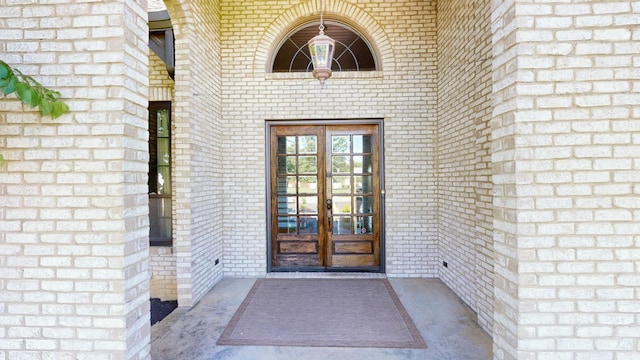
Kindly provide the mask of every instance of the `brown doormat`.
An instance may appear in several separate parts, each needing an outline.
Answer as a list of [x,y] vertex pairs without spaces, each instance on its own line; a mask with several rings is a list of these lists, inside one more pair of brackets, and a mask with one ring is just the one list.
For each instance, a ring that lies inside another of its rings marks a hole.
[[350,347],[403,348],[426,348],[426,344],[389,283],[386,279],[258,279],[255,284],[216,343],[220,345],[261,345],[284,346]]

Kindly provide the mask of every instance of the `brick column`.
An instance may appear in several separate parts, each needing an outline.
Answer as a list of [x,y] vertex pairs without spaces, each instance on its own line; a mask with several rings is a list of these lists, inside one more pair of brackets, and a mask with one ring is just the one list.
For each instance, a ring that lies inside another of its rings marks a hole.
[[0,0],[0,58],[46,85],[61,91],[72,112],[56,120],[40,117],[37,111],[24,107],[13,96],[0,98],[0,144],[7,163],[0,171],[0,303],[0,359],[149,359],[148,247],[147,162],[147,33],[146,10],[133,0],[90,1],[40,1],[20,2]]
[[175,33],[176,78],[173,121],[174,127],[173,147],[175,155],[173,173],[175,203],[174,236],[174,246],[176,263],[177,298],[180,306],[190,306],[198,302],[220,279],[225,265],[223,257],[223,226],[224,220],[223,187],[222,179],[232,172],[223,170],[222,160],[227,156],[233,156],[222,146],[223,140],[229,135],[222,132],[221,102],[220,9],[219,1],[196,2],[181,0],[175,1],[169,12]]
[[518,323],[518,297],[517,292],[519,284],[518,267],[516,214],[518,205],[515,191],[517,180],[515,170],[515,143],[516,127],[514,113],[517,108],[515,94],[516,74],[514,64],[516,60],[515,27],[515,0],[493,2],[492,20],[493,42],[493,118],[491,122],[492,132],[492,152],[494,194],[493,202],[494,228],[494,316],[493,320],[494,354],[495,359],[517,359]]
[[494,1],[493,17],[494,43],[494,96],[493,142],[496,269],[495,290],[496,295],[494,344],[495,358],[529,360],[633,359],[640,350],[637,315],[640,311],[639,275],[640,245],[640,160],[640,91],[638,69],[640,56],[640,3],[628,1],[552,2],[536,4],[517,1]]

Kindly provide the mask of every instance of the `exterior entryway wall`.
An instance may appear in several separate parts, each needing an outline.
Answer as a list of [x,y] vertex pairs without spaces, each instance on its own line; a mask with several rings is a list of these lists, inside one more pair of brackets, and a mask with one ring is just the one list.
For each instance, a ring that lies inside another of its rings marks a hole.
[[493,319],[493,272],[494,268],[493,241],[492,185],[490,155],[490,122],[492,113],[491,94],[492,87],[491,76],[492,53],[490,20],[491,10],[489,0],[462,1],[452,0],[438,0],[438,128],[437,145],[438,183],[438,229],[439,277],[465,301],[478,315],[478,322],[491,334]]
[[256,1],[243,1],[243,6],[236,6],[236,1],[222,1],[222,97],[224,145],[225,246],[224,255],[225,274],[232,276],[253,276],[266,274],[266,263],[265,124],[266,119],[335,119],[384,118],[384,138],[386,177],[386,267],[388,276],[437,276],[437,251],[435,147],[436,123],[436,1],[405,1],[385,8],[369,2],[325,1],[325,17],[341,20],[361,30],[378,53],[380,70],[375,72],[345,73],[335,72],[324,88],[308,73],[273,74],[268,72],[271,54],[278,42],[303,19],[319,18],[320,1],[302,3],[291,1]]

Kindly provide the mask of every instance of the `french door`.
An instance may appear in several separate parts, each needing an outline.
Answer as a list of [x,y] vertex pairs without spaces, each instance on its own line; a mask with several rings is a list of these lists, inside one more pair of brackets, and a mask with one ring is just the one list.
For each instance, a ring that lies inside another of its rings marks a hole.
[[381,225],[381,198],[379,140],[379,124],[358,124],[354,125],[287,125],[270,127],[270,212],[271,270],[351,270],[380,271]]

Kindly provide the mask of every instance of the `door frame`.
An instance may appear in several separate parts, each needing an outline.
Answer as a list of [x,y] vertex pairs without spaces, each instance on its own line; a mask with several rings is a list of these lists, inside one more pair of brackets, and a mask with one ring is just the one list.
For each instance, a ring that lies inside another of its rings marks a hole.
[[[386,271],[385,262],[386,255],[385,236],[385,193],[384,140],[383,136],[384,132],[384,123],[382,118],[363,118],[359,119],[311,119],[289,120],[265,120],[265,152],[266,156],[265,161],[265,191],[266,195],[265,200],[266,224],[265,228],[267,245],[265,255],[267,259],[267,272],[272,272],[287,271],[273,269],[272,258],[272,247],[271,226],[272,222],[271,209],[271,158],[271,126],[298,126],[302,125],[319,126],[346,125],[377,125],[379,144],[378,148],[379,170],[380,197],[379,201],[380,231],[380,265],[378,270],[372,272],[383,273]],[[296,271],[307,272],[362,272],[362,269],[354,268],[335,268],[329,269],[307,268],[302,267],[296,269]]]

